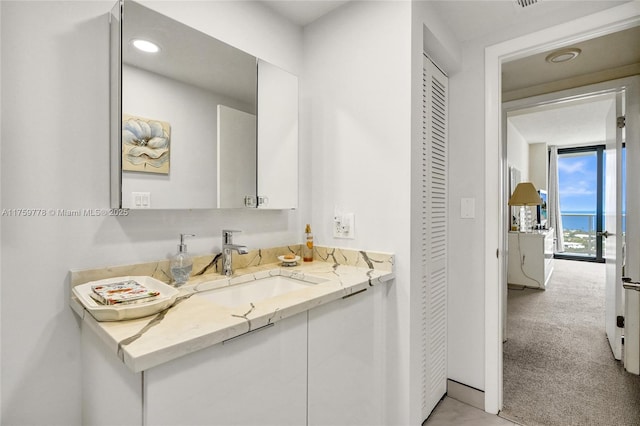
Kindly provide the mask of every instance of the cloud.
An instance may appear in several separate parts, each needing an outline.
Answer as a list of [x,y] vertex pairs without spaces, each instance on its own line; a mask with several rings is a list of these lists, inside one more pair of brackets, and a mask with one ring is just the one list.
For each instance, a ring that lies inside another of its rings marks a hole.
[[596,192],[596,189],[593,182],[586,181],[582,180],[569,183],[569,184],[560,186],[560,197],[585,196],[595,196]]
[[558,161],[558,170],[568,174],[581,173],[587,173],[588,169],[586,161],[583,160],[579,161],[571,161],[573,162],[565,161]]

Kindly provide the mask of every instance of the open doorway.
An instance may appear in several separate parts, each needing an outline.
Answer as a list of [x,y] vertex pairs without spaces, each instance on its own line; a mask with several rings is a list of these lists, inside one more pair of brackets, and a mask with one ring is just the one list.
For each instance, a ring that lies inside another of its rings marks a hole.
[[[527,244],[528,240],[553,241],[552,229],[540,229],[531,233],[509,232],[508,247],[508,297],[505,307],[504,384],[503,417],[526,424],[567,424],[581,419],[588,422],[600,415],[616,424],[628,424],[640,414],[640,410],[631,411],[631,417],[624,417],[624,402],[640,398],[640,378],[625,376],[621,363],[616,363],[607,342],[605,322],[612,320],[607,317],[607,277],[604,265],[595,263],[588,267],[566,259],[604,259],[606,254],[601,242],[604,223],[604,189],[616,188],[617,183],[605,185],[605,153],[608,145],[614,158],[616,154],[615,112],[619,83],[612,82],[607,89],[607,84],[506,103],[507,140],[506,155],[509,170],[517,169],[522,180],[531,181],[544,193],[549,192],[562,203],[563,193],[570,210],[559,208],[560,222],[548,225],[541,214],[537,216],[539,228],[561,227],[557,235],[564,235],[569,249],[576,238],[588,245],[595,246],[596,239],[601,246],[593,248],[593,253],[565,255],[566,248],[547,244]],[[635,389],[629,396],[622,392],[620,401],[601,403],[602,397],[589,392],[576,392],[589,388],[589,379],[603,387]],[[549,170],[557,172],[555,178],[549,175]],[[579,214],[574,209],[578,204],[582,209]],[[615,244],[612,259],[616,261]],[[579,221],[585,219],[588,223],[583,225]]]
[[[486,187],[502,187],[505,171],[501,166],[503,162],[503,151],[499,143],[506,120],[501,119],[500,106],[495,100],[500,98],[501,67],[503,63],[550,49],[563,47],[573,43],[634,27],[640,24],[640,15],[636,7],[623,5],[605,14],[596,14],[585,19],[574,21],[532,34],[503,42],[487,47],[485,51],[485,183]],[[485,209],[485,316],[485,411],[492,413],[498,413],[502,406],[502,316],[501,297],[506,280],[505,249],[506,233],[503,228],[505,221],[503,212],[506,201],[502,192],[488,197]],[[627,146],[628,162],[640,162],[640,153]],[[640,224],[630,220],[627,224],[627,234],[636,236],[640,229],[636,229]],[[628,216],[633,218],[638,206],[629,197]],[[627,265],[628,273],[633,276],[640,275],[636,262]],[[630,247],[627,252],[627,259],[640,259],[640,253]],[[629,182],[638,179],[634,168],[627,168]],[[637,106],[632,106],[635,117]],[[634,94],[631,99],[638,95]]]
[[[552,280],[554,295],[533,292],[525,287],[544,289],[554,265],[552,260],[545,257],[541,267],[545,269],[545,281],[530,282],[509,291],[508,303],[506,298],[502,309],[513,314],[512,307],[517,306],[519,318],[527,303],[536,305],[536,315],[524,326],[515,322],[503,330],[507,342],[504,346],[504,388],[503,401],[507,417],[524,423],[561,424],[584,415],[587,422],[601,414],[608,420],[617,419],[614,424],[632,424],[613,416],[625,410],[606,411],[615,403],[600,405],[588,400],[589,394],[566,391],[590,388],[583,380],[592,378],[599,384],[610,382],[612,389],[623,387],[634,391],[629,395],[620,395],[622,399],[636,400],[640,395],[640,378],[624,375],[623,365],[615,362],[617,335],[610,336],[605,323],[612,322],[615,329],[615,315],[611,316],[605,302],[613,306],[613,312],[620,312],[621,305],[617,298],[609,301],[606,268],[595,263],[588,268],[599,268],[582,277],[585,267],[576,269],[566,259],[604,262],[607,256],[603,237],[608,235],[605,225],[605,189],[614,192],[614,209],[620,209],[621,176],[616,169],[622,162],[606,161],[608,148],[611,158],[623,158],[622,135],[616,132],[616,116],[623,85],[613,82],[563,91],[556,95],[547,94],[506,104],[506,157],[508,170],[517,169],[526,181],[535,181],[537,188],[554,193],[557,221],[552,221],[550,227],[555,229],[554,239],[562,241],[552,249],[556,258],[565,258],[557,264],[559,271]],[[580,361],[596,352],[601,371],[613,368],[613,376],[626,382],[620,383],[590,374],[597,371],[587,363],[580,368],[582,375],[566,376],[577,381],[563,380],[564,390],[556,394],[560,386],[551,379],[579,364],[565,362],[573,352]],[[536,368],[537,373],[520,384],[532,391],[519,396],[512,384]],[[525,270],[525,256],[518,237],[518,269]],[[611,258],[618,271],[622,268],[619,246]],[[507,249],[509,253],[509,277],[512,267],[512,238],[509,234]],[[602,319],[585,332],[584,327],[594,316]],[[545,407],[546,414],[553,413],[551,418],[535,418],[541,411],[538,407]],[[613,184],[607,184],[605,177],[612,178],[606,166],[613,167]],[[557,362],[563,365],[550,376],[545,376]],[[589,296],[601,299],[595,305],[581,302],[587,301]],[[611,281],[616,288],[621,276],[619,271]],[[513,365],[518,365],[522,374],[513,374]],[[522,339],[522,334],[531,333],[530,342]],[[630,419],[638,419],[639,410],[632,413]],[[586,349],[576,354],[572,350],[581,346]],[[610,235],[614,241],[617,235],[623,240],[622,233]],[[518,404],[522,407],[523,416],[518,416]],[[524,253],[530,261],[534,254]],[[579,339],[573,332],[580,328]],[[507,341],[512,336],[517,344]],[[522,292],[514,297],[512,291]],[[558,334],[564,338],[557,342]],[[618,225],[618,232],[625,228]],[[587,310],[588,316],[580,317]]]

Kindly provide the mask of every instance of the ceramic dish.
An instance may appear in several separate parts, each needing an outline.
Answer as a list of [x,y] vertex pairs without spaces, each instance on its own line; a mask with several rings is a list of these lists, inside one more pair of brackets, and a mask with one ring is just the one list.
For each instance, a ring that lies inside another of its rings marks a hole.
[[291,266],[297,266],[297,262],[300,260],[300,256],[295,256],[295,258],[291,259],[287,259],[283,256],[278,256],[278,259],[282,262],[282,266],[288,267]]
[[[165,309],[173,304],[179,292],[179,290],[154,278],[147,276],[126,276],[105,279],[86,283],[73,287],[73,293],[86,310],[98,321],[118,321],[138,318],[154,314]],[[92,286],[109,284],[128,280],[134,280],[150,290],[160,292],[159,296],[148,302],[120,305],[101,305],[91,297],[92,290]]]

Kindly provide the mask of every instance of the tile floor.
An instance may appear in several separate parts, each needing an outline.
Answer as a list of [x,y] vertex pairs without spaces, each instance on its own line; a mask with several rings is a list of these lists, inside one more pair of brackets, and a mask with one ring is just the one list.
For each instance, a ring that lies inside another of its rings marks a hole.
[[483,411],[449,397],[445,397],[436,407],[429,417],[423,424],[423,426],[512,426],[517,424],[497,416],[489,414]]

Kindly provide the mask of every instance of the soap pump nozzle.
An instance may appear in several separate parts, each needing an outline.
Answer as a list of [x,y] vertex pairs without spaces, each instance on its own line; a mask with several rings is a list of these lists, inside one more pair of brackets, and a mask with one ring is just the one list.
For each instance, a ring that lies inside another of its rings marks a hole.
[[184,244],[185,237],[193,237],[196,235],[194,234],[182,234],[181,232],[180,237],[180,243],[178,246],[178,251],[179,253],[183,253],[187,252],[187,247],[185,243]]

